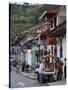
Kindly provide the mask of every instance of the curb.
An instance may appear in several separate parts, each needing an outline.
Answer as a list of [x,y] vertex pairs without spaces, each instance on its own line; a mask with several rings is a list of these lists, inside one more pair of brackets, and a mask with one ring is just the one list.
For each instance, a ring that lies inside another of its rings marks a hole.
[[[34,78],[22,73],[21,71],[17,72],[21,74],[21,75],[25,75],[24,76],[29,78],[33,80],[36,80],[38,78]],[[16,70],[12,68],[15,72]]]
[[20,74],[24,75],[24,76],[29,78],[33,80],[36,80],[38,78],[34,78],[22,73],[19,71]]

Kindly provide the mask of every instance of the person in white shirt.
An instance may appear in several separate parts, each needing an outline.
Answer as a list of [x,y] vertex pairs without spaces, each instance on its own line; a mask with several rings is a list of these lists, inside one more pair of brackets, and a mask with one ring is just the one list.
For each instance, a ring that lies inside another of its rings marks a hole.
[[45,68],[45,64],[44,60],[43,60],[40,65],[39,68],[38,73],[39,71],[39,82],[42,83],[43,83],[44,73]]

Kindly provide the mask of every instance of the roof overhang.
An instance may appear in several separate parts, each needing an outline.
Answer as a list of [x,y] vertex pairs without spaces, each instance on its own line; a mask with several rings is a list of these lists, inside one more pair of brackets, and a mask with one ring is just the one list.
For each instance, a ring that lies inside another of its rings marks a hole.
[[60,10],[59,7],[55,7],[57,8],[53,8],[47,11],[43,11],[45,12],[40,16],[39,20],[41,20],[46,17],[50,18],[56,15],[59,11]]
[[47,11],[43,11],[45,12],[40,16],[39,20],[41,20],[44,16],[45,14],[46,16]]
[[64,34],[65,32],[66,34],[66,21],[63,22],[63,23],[59,25],[55,28],[53,30],[49,31],[48,36],[57,37],[58,37]]

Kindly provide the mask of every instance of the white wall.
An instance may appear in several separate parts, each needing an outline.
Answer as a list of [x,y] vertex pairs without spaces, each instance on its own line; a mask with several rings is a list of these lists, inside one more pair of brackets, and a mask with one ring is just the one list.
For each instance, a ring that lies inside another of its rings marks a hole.
[[31,65],[31,58],[32,60],[31,54],[31,50],[27,50],[27,52],[25,54],[25,59],[27,64]]
[[25,60],[25,55],[22,51],[21,54],[21,61],[20,59],[22,65],[22,61],[23,63]]
[[[62,57],[63,61],[65,57],[66,59],[66,39],[65,34],[62,38],[62,42],[63,54],[63,59]],[[60,57],[60,40],[57,44],[57,57]]]
[[63,53],[63,58],[66,58],[66,37],[64,36],[62,41]]
[[58,25],[62,23],[64,20],[65,22],[66,16],[66,10],[65,6],[62,6],[60,9],[60,11],[57,16],[58,16]]
[[57,48],[57,57],[60,57],[60,41],[58,37]]
[[31,58],[32,60],[31,54],[31,50],[28,50],[28,64],[31,65]]
[[35,37],[32,35],[28,35],[30,36],[27,36],[28,41],[33,39]]
[[54,55],[55,45],[51,45],[47,45],[47,51],[49,51],[49,49],[51,53],[51,47],[53,46],[53,53]]
[[20,43],[22,46],[28,41],[33,39],[35,37],[32,35],[25,35],[25,36],[20,42]]

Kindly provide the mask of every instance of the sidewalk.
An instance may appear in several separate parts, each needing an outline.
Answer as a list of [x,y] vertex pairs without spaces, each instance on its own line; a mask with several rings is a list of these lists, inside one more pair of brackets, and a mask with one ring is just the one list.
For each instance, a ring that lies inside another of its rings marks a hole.
[[62,79],[64,80],[60,80],[55,82],[50,82],[47,84],[51,86],[58,85],[66,85],[67,84],[66,79]]
[[[20,68],[19,70],[19,73],[25,76],[26,77],[30,78],[31,79],[36,80],[37,79],[37,75],[33,72],[22,72]],[[16,70],[16,68],[12,67],[11,67],[15,72]]]

